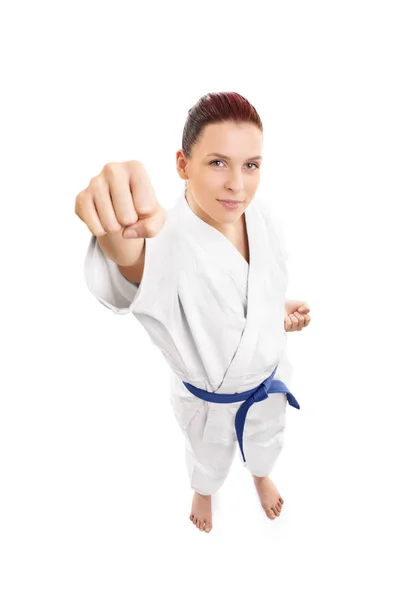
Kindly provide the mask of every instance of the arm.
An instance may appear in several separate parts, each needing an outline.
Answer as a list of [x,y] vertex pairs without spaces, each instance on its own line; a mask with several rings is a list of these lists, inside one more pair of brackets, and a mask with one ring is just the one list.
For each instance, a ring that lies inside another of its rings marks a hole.
[[[130,265],[122,265],[117,262],[119,270],[124,277],[131,282],[139,285],[143,276],[145,260],[145,256],[146,244],[144,243],[139,257],[135,263]],[[134,240],[137,241],[145,241],[143,240]]]
[[120,231],[115,233],[107,233],[106,235],[97,237],[98,244],[105,255],[119,266],[128,267],[134,266],[144,257],[145,247],[144,238],[136,239],[128,239],[123,237],[123,230]]

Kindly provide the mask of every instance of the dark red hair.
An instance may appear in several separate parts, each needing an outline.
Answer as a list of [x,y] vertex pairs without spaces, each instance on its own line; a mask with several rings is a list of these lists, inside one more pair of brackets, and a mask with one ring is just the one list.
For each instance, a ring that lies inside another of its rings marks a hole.
[[199,139],[202,132],[206,125],[219,122],[232,121],[236,123],[247,122],[255,124],[263,133],[263,128],[261,120],[254,106],[245,98],[239,94],[234,92],[220,92],[218,93],[210,93],[202,96],[194,106],[188,111],[188,115],[184,127],[182,139],[182,150],[187,158],[191,157],[192,148]]

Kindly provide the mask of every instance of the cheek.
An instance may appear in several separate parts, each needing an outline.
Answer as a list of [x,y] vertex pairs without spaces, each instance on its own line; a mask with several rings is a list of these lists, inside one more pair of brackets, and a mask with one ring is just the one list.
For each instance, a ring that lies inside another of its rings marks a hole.
[[248,179],[247,186],[247,187],[250,192],[255,193],[259,185],[260,181],[260,174],[258,173]]
[[221,187],[221,183],[219,183],[219,179],[213,174],[199,173],[197,178],[192,180],[193,191],[201,208],[207,212],[213,206],[216,199],[220,193]]
[[202,178],[199,182],[200,185],[206,193],[210,193],[211,195],[215,195],[216,191],[220,189],[221,185],[225,180],[225,176],[222,171],[218,171],[211,169],[208,170],[206,169],[203,174]]

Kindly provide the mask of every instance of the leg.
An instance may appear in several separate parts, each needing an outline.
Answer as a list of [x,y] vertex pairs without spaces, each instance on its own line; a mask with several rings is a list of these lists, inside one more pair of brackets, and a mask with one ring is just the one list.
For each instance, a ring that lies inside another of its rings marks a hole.
[[204,408],[198,411],[184,430],[186,441],[186,462],[191,486],[194,491],[194,494],[190,519],[200,530],[211,531],[212,521],[211,494],[215,493],[222,485],[230,469],[236,450],[236,444],[235,440],[231,444],[215,443],[207,443],[203,441],[204,430],[207,419],[207,408],[204,402]]
[[243,446],[246,458],[246,466],[252,474],[261,504],[269,518],[273,519],[279,516],[284,502],[277,489],[269,476],[283,447],[287,400],[285,393],[275,393],[269,395],[267,399],[252,406],[248,414],[245,426]]
[[209,443],[203,441],[203,435],[207,417],[206,410],[201,410],[193,418],[185,430],[186,442],[186,463],[192,489],[204,495],[215,493],[222,485],[230,469],[236,450],[236,442],[229,443]]

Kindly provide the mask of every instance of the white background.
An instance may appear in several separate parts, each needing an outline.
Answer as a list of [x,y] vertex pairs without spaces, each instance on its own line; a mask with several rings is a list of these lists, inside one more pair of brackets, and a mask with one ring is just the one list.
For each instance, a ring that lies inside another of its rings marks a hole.
[[[399,439],[398,213],[399,197],[399,3],[386,1],[284,2],[80,2],[15,2],[3,9],[0,21],[1,64],[2,308],[1,312],[2,376],[0,427],[0,595],[3,600],[58,599],[90,600],[171,597],[178,599],[307,598],[399,597],[400,591],[394,569],[398,567],[399,510],[398,475]],[[216,501],[213,532],[201,534],[189,521],[191,498],[184,462],[184,440],[169,404],[169,372],[162,356],[133,316],[116,316],[90,295],[83,278],[83,262],[91,233],[74,213],[75,197],[108,162],[139,159],[147,168],[161,204],[171,207],[182,184],[174,166],[188,109],[209,91],[238,91],[256,107],[265,125],[262,192],[281,217],[289,252],[289,297],[305,300],[311,307],[312,322],[304,331],[288,334],[288,353],[295,370],[291,390],[302,405],[300,412],[288,407],[287,441],[272,477],[285,501],[281,516],[272,522],[261,511],[250,475],[237,459]]]

